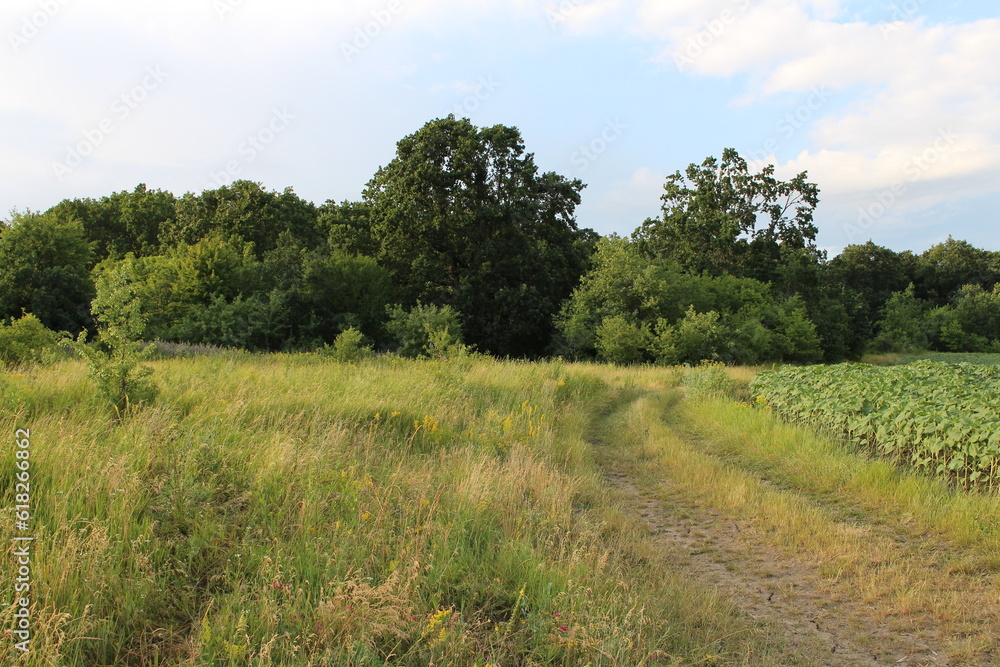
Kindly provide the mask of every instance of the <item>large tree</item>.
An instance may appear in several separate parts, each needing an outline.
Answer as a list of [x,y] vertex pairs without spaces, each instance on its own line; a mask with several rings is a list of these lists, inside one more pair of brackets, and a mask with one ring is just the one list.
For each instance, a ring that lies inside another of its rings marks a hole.
[[783,265],[790,261],[797,261],[803,251],[818,259],[822,256],[815,246],[816,228],[813,223],[813,212],[818,202],[818,186],[808,182],[805,171],[786,182],[775,178],[773,164],[754,174],[744,159],[731,147],[723,151],[721,161],[713,157],[706,158],[701,165],[690,164],[683,175],[679,171],[668,177],[664,187],[662,214],[660,218],[646,220],[634,236],[647,253],[670,260],[687,272],[750,277],[769,282],[780,278]]
[[315,247],[325,241],[325,233],[318,227],[316,207],[311,203],[301,199],[290,187],[281,192],[267,190],[259,183],[241,180],[214,190],[207,190],[198,195],[187,193],[177,201],[175,218],[163,226],[160,233],[161,244],[175,246],[185,243],[192,245],[211,235],[221,235],[240,243],[251,243],[258,258],[277,247],[280,239],[284,233],[306,247]]
[[956,240],[949,236],[947,240],[932,247],[920,255],[916,271],[918,279],[918,291],[936,303],[941,304],[949,302],[964,285],[975,285],[989,289],[1000,280],[1000,262],[996,253],[977,248],[966,241]]
[[844,289],[844,303],[854,302],[851,320],[853,335],[860,340],[867,341],[875,334],[875,326],[886,303],[893,294],[906,288],[914,279],[916,259],[910,252],[898,253],[869,241],[864,244],[848,245],[824,267],[829,285],[840,286]]
[[93,256],[91,244],[87,242],[82,225],[77,220],[65,221],[51,214],[14,214],[8,224],[0,227],[0,319],[19,318],[24,312],[33,313],[47,328],[75,333],[92,324],[89,311],[94,288],[89,271]]
[[158,253],[160,226],[170,226],[175,215],[175,198],[172,193],[159,190],[149,190],[145,184],[140,184],[132,191],[122,191],[97,199],[82,199],[64,200],[47,212],[65,221],[77,219],[81,222],[87,239],[94,243],[95,259],[120,258],[130,253],[140,257]]
[[457,120],[453,115],[433,121],[398,142],[396,157],[376,173],[363,194],[369,208],[371,235],[380,262],[390,270],[404,304],[420,302],[454,306],[462,315],[466,341],[495,354],[518,356],[542,354],[551,340],[553,317],[583,272],[587,234],[578,230],[574,216],[584,184],[550,172],[540,174],[517,129],[501,125],[479,128],[466,119]]

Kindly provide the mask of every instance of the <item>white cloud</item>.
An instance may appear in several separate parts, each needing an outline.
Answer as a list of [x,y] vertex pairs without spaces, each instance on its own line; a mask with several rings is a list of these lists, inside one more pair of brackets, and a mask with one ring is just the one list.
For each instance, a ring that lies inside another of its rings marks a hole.
[[639,195],[647,199],[650,194],[655,194],[655,199],[658,200],[663,191],[666,175],[647,167],[641,167],[634,172],[628,181],[620,182],[616,185],[618,191],[622,197],[629,197],[633,195]]
[[[617,49],[623,34],[639,38],[673,71],[678,52],[688,58],[683,75],[734,81],[733,103],[743,103],[750,117],[784,99],[800,106],[777,111],[771,141],[749,146],[786,176],[806,170],[823,191],[822,208],[853,212],[901,180],[907,187],[883,221],[938,208],[943,201],[996,191],[1000,170],[1000,19],[939,25],[919,16],[881,26],[856,20],[841,0],[476,0],[367,0],[321,3],[310,0],[173,0],[169,3],[146,0],[54,0],[60,7],[17,52],[8,40],[39,12],[39,0],[5,0],[0,9],[0,115],[14,119],[19,136],[31,137],[22,147],[4,149],[5,184],[14,197],[52,181],[50,164],[112,112],[111,104],[141,82],[147,67],[162,67],[170,75],[69,180],[74,188],[105,186],[100,173],[139,174],[151,169],[171,169],[200,176],[228,160],[247,133],[256,131],[274,107],[287,105],[302,115],[302,126],[284,137],[282,145],[305,151],[298,160],[331,160],[338,149],[366,156],[365,130],[382,142],[384,133],[398,136],[415,122],[401,119],[393,105],[419,107],[418,113],[435,114],[433,93],[459,101],[482,92],[483,85],[450,50],[449,33],[498,25],[526,28],[509,36],[542,50],[577,36],[614,36]],[[621,174],[612,186],[594,182],[582,207],[621,222],[627,234],[641,218],[657,214],[664,176],[649,169],[620,168],[609,162],[603,173]],[[504,71],[504,91],[514,101],[533,77],[557,76],[539,59],[536,71]],[[913,160],[949,128],[957,138],[913,178]],[[340,50],[362,35],[372,44],[350,62]],[[317,139],[296,144],[299,136],[322,137],[333,149],[317,150]],[[426,53],[414,58],[414,38],[431,43]],[[604,72],[595,72],[594,87],[611,86]],[[812,104],[815,90],[831,91],[828,101]],[[560,12],[557,31],[547,31],[551,11]],[[799,113],[792,132],[782,122],[789,112]],[[656,157],[642,155],[638,164],[659,164]],[[693,86],[690,104],[699,104],[699,92]],[[624,88],[621,105],[633,103]],[[525,103],[524,116],[537,112]]]
[[564,28],[573,34],[585,34],[607,29],[609,20],[622,8],[622,0],[558,0],[546,3],[545,10],[546,17],[552,27]]
[[[978,176],[985,172],[1000,176],[1000,72],[989,63],[1000,62],[1000,22],[992,21],[964,26],[927,28],[908,27],[915,34],[901,46],[891,42],[880,49],[869,44],[864,59],[883,63],[879,70],[878,91],[857,101],[840,113],[827,115],[816,124],[813,139],[815,149],[797,157],[794,166],[811,166],[814,173],[824,173],[836,191],[851,191],[888,185],[933,145],[946,130],[956,137],[935,163],[920,171],[921,182],[966,180],[971,195],[982,187]],[[851,63],[838,65],[831,54],[826,59],[827,67],[809,68],[801,62],[787,64],[769,80],[773,90],[782,90],[835,77],[851,84]],[[870,83],[871,71],[854,75],[856,83]],[[795,67],[803,74],[783,80],[783,74]],[[990,33],[992,40],[983,40],[983,32]],[[951,196],[964,193],[951,191]]]
[[[1000,21],[993,19],[955,25],[932,25],[920,16],[886,25],[835,21],[842,9],[834,0],[805,3],[777,0],[750,3],[743,0],[661,2],[646,0],[640,10],[642,29],[666,42],[659,61],[693,75],[728,77],[742,73],[750,83],[748,92],[736,101],[746,104],[821,87],[838,92],[837,102],[819,110],[809,118],[807,149],[778,167],[781,174],[790,175],[805,170],[833,201],[862,205],[893,186],[903,191],[892,202],[893,215],[940,205],[943,201],[994,191],[1000,176],[1000,67]],[[942,133],[953,137],[948,143],[941,140]]]
[[641,167],[633,172],[628,179],[616,182],[594,203],[594,212],[606,218],[616,220],[614,231],[625,236],[630,235],[642,220],[659,215],[661,208],[660,198],[663,192],[666,175],[647,167]]

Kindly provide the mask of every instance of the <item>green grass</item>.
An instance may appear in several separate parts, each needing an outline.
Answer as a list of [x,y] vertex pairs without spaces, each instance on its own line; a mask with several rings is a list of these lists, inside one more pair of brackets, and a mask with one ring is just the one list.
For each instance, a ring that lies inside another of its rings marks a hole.
[[867,458],[845,443],[782,421],[769,412],[751,409],[744,404],[715,399],[688,403],[684,406],[682,426],[690,435],[701,438],[702,447],[713,454],[734,462],[784,488],[792,488],[831,502],[854,505],[870,516],[907,528],[917,534],[933,534],[947,539],[957,545],[990,553],[1000,553],[1000,526],[989,526],[984,517],[1000,517],[1000,496],[994,493],[957,493],[945,480],[933,478],[895,466],[885,460]]
[[904,363],[920,359],[926,359],[949,363],[968,363],[984,365],[1000,365],[1000,354],[994,353],[951,353],[930,352],[920,355],[904,356]]
[[[618,368],[584,364],[502,362],[479,358],[421,362],[385,357],[344,365],[316,355],[221,355],[158,360],[152,364],[161,393],[153,405],[119,420],[98,397],[78,361],[25,369],[0,377],[1,426],[11,436],[0,452],[0,508],[13,515],[16,428],[31,429],[33,650],[18,656],[10,639],[0,644],[0,664],[96,667],[104,665],[764,665],[823,664],[824,656],[802,656],[783,645],[782,629],[743,616],[715,590],[702,586],[672,561],[603,473],[610,461],[653,497],[668,487],[663,507],[707,507],[749,527],[747,532],[812,565],[845,595],[860,599],[876,621],[905,633],[918,626],[943,633],[946,652],[958,664],[976,664],[997,647],[995,586],[1000,583],[1000,503],[996,494],[969,493],[861,454],[848,446],[728,399],[725,392],[745,395],[753,369]],[[6,601],[14,598],[13,517],[0,530],[6,549],[0,574]],[[14,606],[0,606],[0,625],[12,628]]]
[[915,354],[879,354],[865,355],[863,362],[875,365],[895,365],[904,364],[923,359],[948,363],[969,363],[983,365],[1000,365],[1000,354],[994,353],[960,353],[926,352]]
[[[384,358],[342,365],[311,355],[246,357],[222,355],[153,362],[160,395],[156,403],[118,421],[96,395],[80,362],[65,362],[2,376],[2,430],[31,429],[33,651],[20,657],[9,639],[0,644],[0,664],[88,666],[109,665],[585,665],[782,664],[780,650],[770,635],[666,563],[636,519],[625,515],[595,465],[590,440],[598,422],[631,392],[668,390],[680,379],[676,371],[502,362],[483,359],[425,362]],[[15,448],[10,437],[0,453],[0,507],[13,514]],[[8,546],[0,573],[6,600],[13,599],[13,546]],[[0,540],[12,545],[13,521],[3,521]],[[0,610],[0,625],[11,628],[13,605]]]
[[[939,641],[954,664],[990,664],[1000,642],[995,620],[1000,614],[995,592],[1000,579],[1000,497],[994,492],[964,492],[943,481],[863,455],[844,442],[783,422],[767,412],[720,400],[687,402],[675,419],[675,428],[704,455],[741,479],[749,491],[737,492],[735,483],[722,482],[741,500],[740,510],[773,534],[771,540],[793,553],[809,555],[831,579],[844,582],[882,617],[901,623],[901,633],[931,624],[940,634]],[[758,499],[742,505],[742,500],[757,495]]]
[[[787,559],[811,565],[841,597],[860,603],[872,616],[863,622],[891,628],[902,637],[935,633],[931,645],[942,651],[943,664],[991,664],[1000,642],[996,621],[1000,614],[995,592],[1000,578],[1000,495],[954,490],[946,482],[866,457],[842,441],[782,421],[770,413],[717,395],[691,394],[684,398],[679,390],[638,394],[630,404],[622,406],[606,428],[618,446],[606,448],[604,454],[628,469],[646,493],[659,496],[665,506],[709,508],[744,526],[744,532],[784,553]],[[894,663],[901,655],[876,646],[883,660]],[[816,664],[825,664],[823,655],[815,655]]]

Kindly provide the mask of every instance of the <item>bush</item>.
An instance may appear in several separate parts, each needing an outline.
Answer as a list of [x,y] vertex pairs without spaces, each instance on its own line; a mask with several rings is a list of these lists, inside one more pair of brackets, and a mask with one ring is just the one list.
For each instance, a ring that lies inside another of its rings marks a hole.
[[268,295],[255,295],[245,298],[241,295],[229,302],[220,294],[205,305],[192,306],[184,317],[178,320],[165,332],[165,336],[172,341],[222,347],[230,347],[245,350],[269,350],[274,342],[281,338],[280,334],[272,338],[270,334],[276,318]]
[[58,331],[77,331],[91,324],[87,306],[93,296],[93,284],[89,270],[93,255],[82,225],[76,221],[64,221],[51,214],[30,213],[22,214],[14,213],[9,226],[0,224],[0,319],[19,317],[25,312],[30,312],[49,328]]
[[10,365],[37,363],[47,361],[54,357],[59,336],[54,332],[45,327],[39,319],[32,314],[25,314],[19,319],[12,322],[8,325],[0,324],[0,362]]
[[98,326],[99,337],[95,345],[86,344],[86,332],[82,332],[72,346],[89,364],[91,377],[100,392],[112,405],[119,417],[133,407],[150,402],[156,397],[157,389],[150,377],[153,369],[139,365],[154,353],[155,349],[152,345],[143,346],[137,339],[144,326],[134,288],[121,270],[109,270],[101,274],[97,281],[97,292],[92,307]]
[[440,357],[453,356],[465,353],[467,349],[462,343],[461,327],[458,312],[450,306],[423,305],[419,302],[407,312],[399,305],[388,308],[389,320],[386,325],[386,329],[395,340],[397,353],[406,357]]
[[682,384],[690,396],[722,396],[735,397],[737,393],[738,383],[726,374],[725,365],[720,362],[713,362],[707,361],[696,367],[686,368],[682,376]]
[[955,298],[954,309],[962,330],[971,335],[975,345],[979,345],[986,341],[985,346],[989,347],[989,341],[1000,338],[1000,284],[996,284],[992,291],[985,290],[977,285],[966,285],[958,293]]
[[780,351],[775,344],[776,334],[765,326],[756,313],[742,311],[730,324],[731,337],[730,352],[730,362],[737,365],[755,365],[771,359],[781,359]]
[[633,364],[642,361],[645,350],[649,343],[650,335],[648,329],[641,325],[635,324],[623,317],[618,315],[605,318],[596,331],[596,345],[599,357],[603,360],[615,364]]
[[927,302],[915,296],[915,287],[911,284],[907,289],[892,294],[883,310],[883,316],[878,325],[879,332],[870,345],[876,352],[911,352],[929,349],[933,332],[927,320],[928,306]]
[[823,352],[815,325],[808,317],[800,298],[796,296],[784,304],[780,315],[779,328],[779,335],[783,338],[781,346],[783,349],[781,357],[786,360],[801,363],[812,363],[820,361],[823,356]]
[[682,320],[676,325],[668,325],[665,320],[660,320],[657,325],[657,334],[652,344],[652,348],[658,363],[666,365],[675,365],[685,363],[697,363],[703,360],[719,360],[727,350],[728,329],[721,323],[719,313],[712,311],[698,314],[692,305],[688,310]]
[[365,336],[357,329],[351,327],[338,334],[332,345],[328,345],[321,348],[321,352],[339,362],[355,362],[372,356],[372,347],[365,345]]
[[588,313],[582,312],[568,312],[568,307],[561,314],[557,323],[560,333],[557,339],[557,350],[574,359],[592,355],[596,346],[595,329],[591,321],[592,317]]
[[333,334],[351,327],[370,332],[375,331],[382,323],[392,289],[392,282],[387,271],[371,257],[353,256],[336,250],[329,256],[318,255],[307,257],[303,265],[301,282],[296,295],[301,301],[301,307],[308,315],[298,324],[302,340],[317,339],[328,342]]

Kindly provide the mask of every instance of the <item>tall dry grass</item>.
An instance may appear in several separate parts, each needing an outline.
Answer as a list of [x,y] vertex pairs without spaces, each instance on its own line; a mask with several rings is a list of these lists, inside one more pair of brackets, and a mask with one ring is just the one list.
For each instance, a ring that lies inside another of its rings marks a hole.
[[[29,427],[32,435],[32,652],[20,656],[9,637],[0,646],[0,664],[88,666],[106,665],[659,665],[704,663],[709,654],[733,664],[780,664],[756,626],[735,616],[733,609],[672,570],[633,519],[623,515],[595,466],[588,438],[603,414],[627,392],[670,387],[677,373],[471,359],[419,362],[388,358],[343,365],[309,355],[238,356],[220,355],[154,361],[159,401],[122,420],[113,419],[87,382],[82,364],[67,362],[2,377],[3,432]],[[13,446],[0,448],[0,505],[13,512]],[[3,521],[0,587],[12,587],[12,521]],[[13,606],[0,610],[0,627],[11,628]]]

